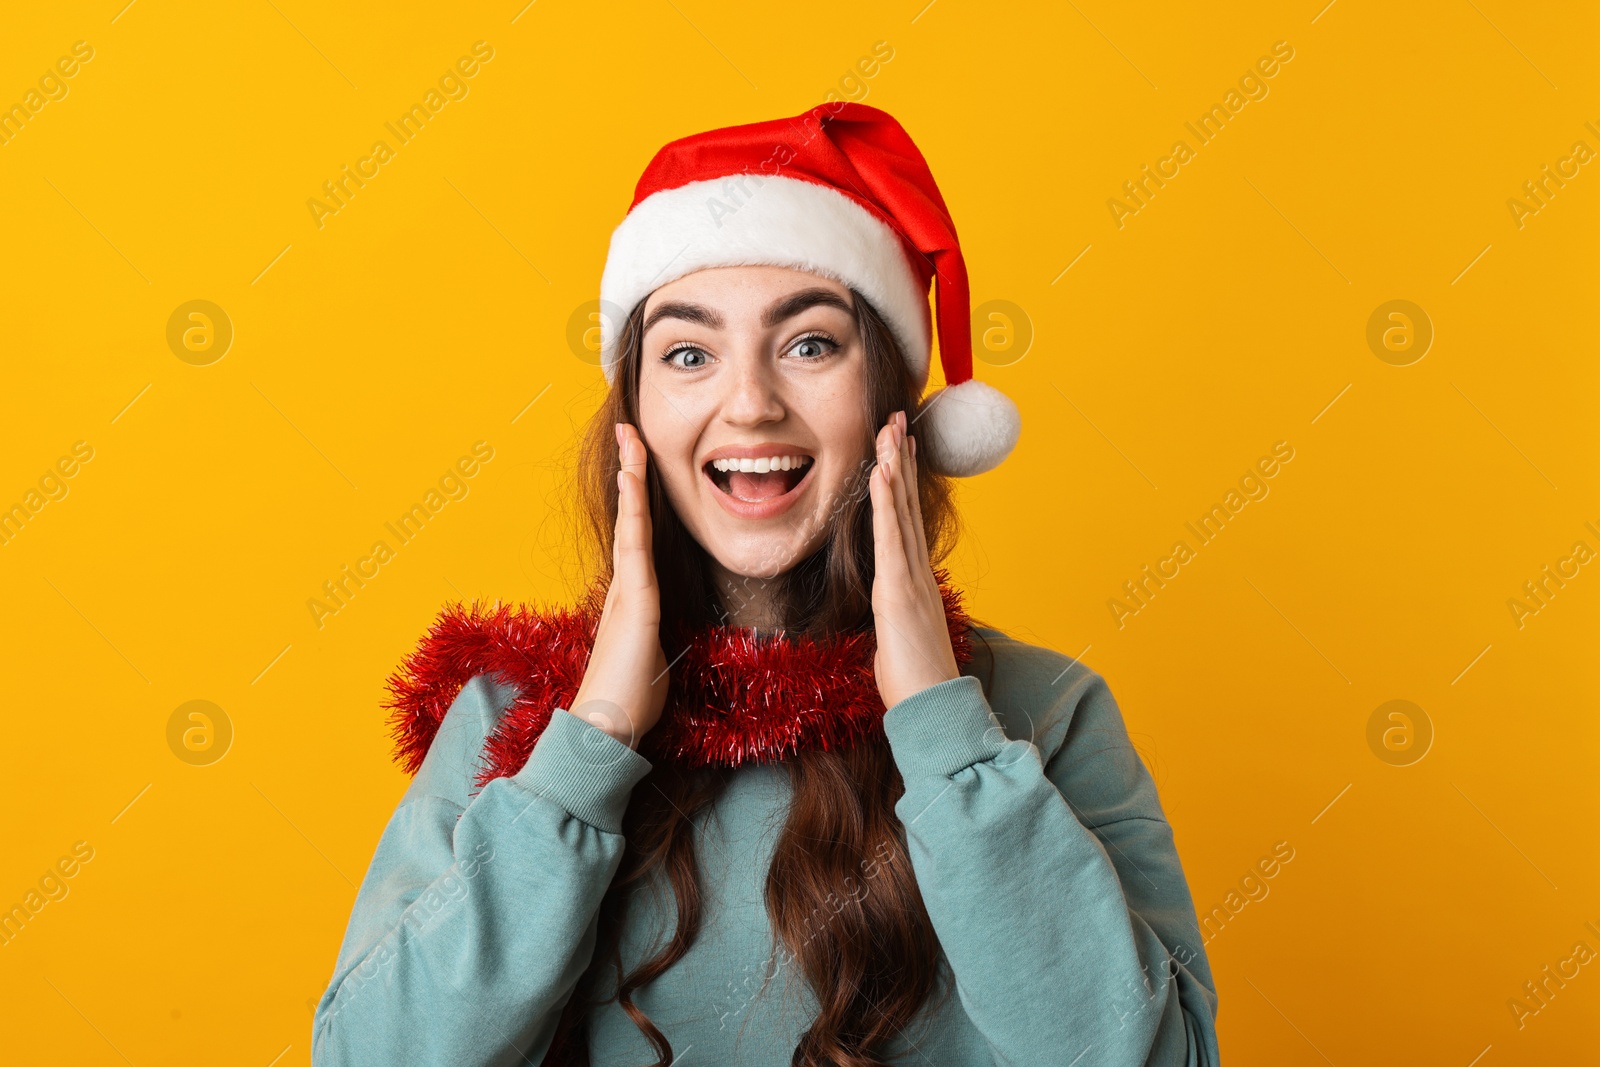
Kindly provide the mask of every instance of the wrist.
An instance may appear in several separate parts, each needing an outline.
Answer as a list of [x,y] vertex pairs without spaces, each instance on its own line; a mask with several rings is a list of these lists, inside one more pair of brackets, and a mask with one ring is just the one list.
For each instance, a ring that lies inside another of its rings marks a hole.
[[588,698],[580,691],[575,698],[569,713],[605,733],[630,749],[637,751],[640,734],[630,717],[614,702],[601,698]]
[[594,722],[595,726],[632,750],[637,751],[639,738],[637,734],[630,729],[619,730],[609,723]]

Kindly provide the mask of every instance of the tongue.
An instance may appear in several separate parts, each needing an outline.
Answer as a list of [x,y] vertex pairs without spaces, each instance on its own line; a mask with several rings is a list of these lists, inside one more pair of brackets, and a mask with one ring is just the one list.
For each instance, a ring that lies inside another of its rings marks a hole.
[[730,495],[745,502],[759,502],[780,496],[788,490],[786,472],[778,471],[764,473],[746,472],[739,471],[730,473]]

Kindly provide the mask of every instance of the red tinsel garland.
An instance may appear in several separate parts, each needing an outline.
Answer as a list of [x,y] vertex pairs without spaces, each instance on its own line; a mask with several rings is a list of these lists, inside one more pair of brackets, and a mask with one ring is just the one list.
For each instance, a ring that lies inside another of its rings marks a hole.
[[[689,767],[771,763],[806,748],[843,749],[882,729],[883,703],[872,671],[877,639],[871,630],[822,641],[780,634],[757,641],[746,628],[709,625],[696,628],[686,646],[668,649],[670,682],[662,719],[642,739],[638,750],[653,762],[665,760]],[[443,718],[464,685],[479,673],[493,673],[519,691],[485,745],[477,785],[520,771],[556,707],[569,708],[583,678],[604,596],[597,589],[580,606],[543,609],[498,604],[489,609],[449,604],[387,682],[389,719],[396,745],[394,758],[408,774],[416,774]],[[955,658],[960,665],[972,658],[967,618],[944,572],[936,570]]]

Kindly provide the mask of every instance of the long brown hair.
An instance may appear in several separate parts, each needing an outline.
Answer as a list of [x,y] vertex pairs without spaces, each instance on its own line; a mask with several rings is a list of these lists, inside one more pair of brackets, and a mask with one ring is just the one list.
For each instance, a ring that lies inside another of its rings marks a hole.
[[[793,1053],[795,1067],[878,1067],[884,1043],[911,1023],[940,983],[938,943],[914,876],[894,806],[905,788],[886,741],[878,737],[841,751],[805,750],[785,760],[793,795],[765,882],[764,900],[773,931],[773,950],[758,995],[784,964],[792,964],[814,993],[820,1010]],[[622,826],[627,845],[617,873],[601,903],[595,952],[557,1026],[546,1063],[587,1066],[586,1025],[590,1008],[616,1000],[654,1048],[660,1067],[673,1062],[672,1044],[631,997],[685,955],[700,929],[702,912],[693,818],[718,798],[732,772],[722,767],[689,771],[658,763],[633,792]],[[770,589],[786,631],[820,638],[872,626],[873,539],[869,485],[875,433],[895,410],[917,411],[918,387],[889,328],[871,304],[852,288],[855,321],[864,344],[866,433],[857,448],[862,460],[828,518],[829,536],[816,552],[779,573],[755,577]],[[576,467],[581,526],[590,572],[609,583],[617,506],[615,422],[638,423],[644,304],[640,301],[621,329],[614,383],[580,438]],[[681,525],[652,462],[646,472],[665,644],[684,625],[727,622],[726,596],[714,589],[706,553]],[[628,895],[662,876],[669,884],[676,904],[677,930],[657,954],[624,976],[619,938]],[[920,463],[918,490],[932,564],[948,556],[959,532],[951,481]],[[611,995],[599,1000],[595,993],[606,970],[615,976]]]

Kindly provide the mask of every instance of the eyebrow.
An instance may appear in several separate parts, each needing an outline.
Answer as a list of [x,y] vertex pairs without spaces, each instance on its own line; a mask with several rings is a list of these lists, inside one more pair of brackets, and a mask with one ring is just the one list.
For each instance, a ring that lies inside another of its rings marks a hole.
[[[821,287],[814,287],[797,291],[776,301],[763,312],[761,322],[764,327],[772,327],[815,306],[833,307],[853,316],[854,310],[851,304],[832,291]],[[647,318],[643,328],[646,333],[658,322],[668,318],[679,319],[717,330],[724,328],[725,320],[720,313],[704,305],[678,301],[669,301],[658,305]]]

